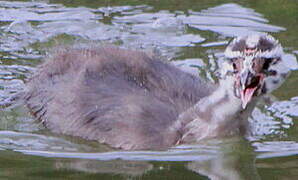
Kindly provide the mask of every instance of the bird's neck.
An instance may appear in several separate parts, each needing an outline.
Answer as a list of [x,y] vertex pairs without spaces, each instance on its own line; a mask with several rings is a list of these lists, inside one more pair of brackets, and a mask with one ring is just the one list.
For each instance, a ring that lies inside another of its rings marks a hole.
[[232,77],[227,77],[224,79],[220,79],[218,88],[210,95],[202,99],[193,107],[188,110],[179,116],[179,118],[177,122],[177,126],[180,126],[180,130],[182,137],[182,142],[189,142],[198,141],[202,139],[220,136],[232,135],[242,133],[240,134],[245,134],[247,130],[248,124],[248,117],[251,113],[255,105],[255,99],[243,110],[242,105],[240,98],[236,97],[234,93],[234,81]]

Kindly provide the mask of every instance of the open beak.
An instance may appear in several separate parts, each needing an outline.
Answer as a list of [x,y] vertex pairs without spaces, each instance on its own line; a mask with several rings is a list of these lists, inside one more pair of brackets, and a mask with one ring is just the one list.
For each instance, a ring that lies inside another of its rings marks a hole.
[[242,108],[245,109],[248,103],[251,101],[254,94],[259,87],[260,87],[262,79],[262,76],[253,73],[248,70],[243,71],[245,72],[241,72],[239,80],[240,81],[239,86],[240,84],[240,96],[242,103]]

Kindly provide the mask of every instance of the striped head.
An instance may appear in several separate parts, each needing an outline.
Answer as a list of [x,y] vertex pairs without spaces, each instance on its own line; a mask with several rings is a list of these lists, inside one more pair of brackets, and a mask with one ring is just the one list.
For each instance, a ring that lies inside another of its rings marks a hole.
[[284,65],[282,57],[284,53],[282,47],[277,40],[276,40],[271,36],[267,34],[258,34],[254,35],[251,35],[239,37],[234,39],[228,46],[225,51],[225,58],[226,56],[228,66],[222,67],[225,68],[224,72],[230,72],[224,75],[231,75],[235,77],[234,92],[237,97],[241,98],[242,106],[244,109],[253,98],[272,91],[280,86],[283,82],[287,76],[289,72],[289,68]]

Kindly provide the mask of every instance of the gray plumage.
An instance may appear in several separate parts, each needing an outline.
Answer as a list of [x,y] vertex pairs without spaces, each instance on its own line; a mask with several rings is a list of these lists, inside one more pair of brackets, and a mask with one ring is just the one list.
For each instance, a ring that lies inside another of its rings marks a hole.
[[234,135],[238,134],[244,135],[249,133],[249,124],[247,120],[259,98],[264,94],[277,88],[284,80],[289,70],[284,64],[282,46],[272,36],[265,34],[256,34],[236,38],[228,45],[225,51],[225,60],[220,66],[220,79],[217,85],[206,83],[195,76],[182,71],[175,67],[142,52],[121,49],[113,47],[73,48],[63,48],[47,59],[32,79],[27,83],[27,87],[24,93],[25,102],[32,113],[48,128],[55,132],[80,137],[105,143],[113,147],[130,150],[135,149],[158,149],[167,148],[177,144],[198,142],[204,139]]
[[48,128],[57,133],[76,136],[105,143],[113,147],[127,149],[156,149],[165,148],[176,144],[182,136],[178,130],[171,128],[177,120],[179,115],[197,102],[203,97],[208,96],[214,89],[213,85],[207,84],[198,78],[156,58],[145,53],[111,47],[96,47],[92,48],[67,48],[58,51],[53,55],[41,66],[36,74],[29,80],[25,94],[25,103],[33,114]]

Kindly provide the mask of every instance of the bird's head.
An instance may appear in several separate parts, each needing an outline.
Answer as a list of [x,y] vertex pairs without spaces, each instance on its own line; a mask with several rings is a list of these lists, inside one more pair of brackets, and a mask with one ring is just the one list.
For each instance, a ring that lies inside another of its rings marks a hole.
[[232,76],[234,81],[234,92],[235,96],[241,99],[243,110],[253,98],[272,91],[280,86],[287,76],[289,69],[284,65],[282,57],[284,53],[282,47],[278,41],[271,36],[267,34],[258,34],[256,35],[251,35],[239,37],[234,39],[228,46],[225,51],[225,56],[226,60],[222,70],[226,73],[221,75],[228,76]]

